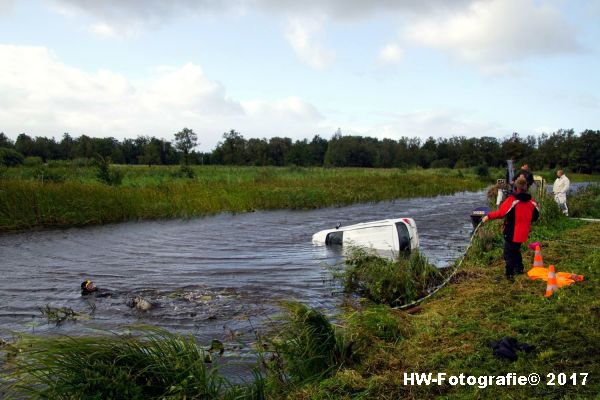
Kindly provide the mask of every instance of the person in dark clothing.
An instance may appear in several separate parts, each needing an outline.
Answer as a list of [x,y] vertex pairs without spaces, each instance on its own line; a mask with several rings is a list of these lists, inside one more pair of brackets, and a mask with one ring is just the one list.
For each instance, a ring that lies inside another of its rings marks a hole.
[[526,193],[527,183],[525,177],[519,177],[515,182],[515,190],[500,206],[498,210],[490,213],[482,218],[482,223],[492,219],[504,218],[504,223],[503,230],[505,242],[503,255],[506,265],[505,271],[507,279],[514,281],[514,275],[524,273],[524,268],[520,251],[522,242],[527,241],[531,223],[536,221],[539,217],[539,209],[537,204],[532,198],[530,194]]
[[87,296],[92,294],[96,297],[111,297],[112,293],[109,291],[104,289],[100,289],[96,287],[92,281],[88,279],[87,279],[81,283],[81,295],[83,296]]
[[516,175],[515,175],[517,179],[522,175],[525,179],[527,184],[527,188],[526,190],[530,188],[534,183],[533,173],[530,170],[528,164],[524,164],[519,171],[517,171]]

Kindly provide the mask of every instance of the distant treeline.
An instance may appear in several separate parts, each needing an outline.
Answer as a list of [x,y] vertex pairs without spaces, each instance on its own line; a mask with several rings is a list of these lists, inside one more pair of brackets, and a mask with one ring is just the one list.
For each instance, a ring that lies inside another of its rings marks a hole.
[[[204,153],[191,150],[187,158],[193,164],[246,165],[261,166],[266,165],[283,166],[288,165],[307,166],[404,168],[409,167],[436,168],[460,168],[486,165],[490,167],[504,166],[507,159],[514,159],[517,163],[526,162],[534,169],[565,167],[572,171],[586,173],[600,172],[600,131],[587,130],[578,134],[571,130],[559,130],[555,133],[523,137],[515,133],[503,139],[491,137],[472,138],[458,137],[421,140],[417,138],[404,137],[398,140],[342,135],[339,131],[328,140],[317,135],[310,140],[294,140],[283,137],[274,137],[269,139],[245,138],[238,132],[232,130],[223,135],[222,141],[210,152]],[[143,164],[147,165],[176,164],[185,161],[181,144],[142,135],[135,139],[94,138],[84,135],[74,138],[66,132],[60,141],[44,137],[32,137],[21,133],[14,142],[0,132],[0,163],[11,166],[27,162],[46,162],[50,160],[89,160],[97,156],[108,157],[116,164]]]

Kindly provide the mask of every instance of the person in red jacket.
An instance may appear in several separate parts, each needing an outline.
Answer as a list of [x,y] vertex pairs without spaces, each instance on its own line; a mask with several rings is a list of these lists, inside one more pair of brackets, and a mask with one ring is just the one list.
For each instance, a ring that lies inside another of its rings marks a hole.
[[505,243],[503,256],[506,264],[506,276],[508,280],[513,281],[514,275],[524,273],[524,268],[520,251],[522,242],[527,241],[531,223],[536,221],[539,217],[539,209],[537,204],[527,192],[527,183],[525,177],[519,177],[515,182],[515,191],[502,203],[497,211],[491,212],[486,216],[482,218],[482,223],[492,219],[504,218],[504,225],[503,230]]

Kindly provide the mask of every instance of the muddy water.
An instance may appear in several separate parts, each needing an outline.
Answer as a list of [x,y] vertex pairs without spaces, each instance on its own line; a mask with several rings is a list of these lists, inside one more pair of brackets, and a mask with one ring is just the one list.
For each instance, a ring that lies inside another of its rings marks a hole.
[[[207,342],[214,337],[229,343],[252,341],[253,331],[277,312],[277,301],[284,299],[294,299],[331,310],[342,300],[330,283],[330,272],[323,266],[341,261],[340,250],[314,246],[310,239],[313,232],[334,227],[338,222],[344,225],[386,218],[411,217],[416,220],[421,240],[421,251],[440,267],[458,257],[468,242],[470,227],[468,215],[473,208],[484,204],[483,192],[428,198],[419,198],[307,211],[268,211],[234,215],[226,214],[195,219],[128,223],[76,229],[45,231],[0,236],[0,328],[5,336],[7,331],[24,331],[40,333],[89,334],[97,330],[117,329],[127,324],[141,323],[162,326],[174,331],[190,333]],[[38,309],[45,306],[69,307],[83,315],[80,321],[49,325]],[[97,286],[112,291],[112,297],[85,299],[80,295],[80,283],[87,278],[93,279]],[[129,308],[126,303],[132,296],[141,296],[155,305],[150,312]]]

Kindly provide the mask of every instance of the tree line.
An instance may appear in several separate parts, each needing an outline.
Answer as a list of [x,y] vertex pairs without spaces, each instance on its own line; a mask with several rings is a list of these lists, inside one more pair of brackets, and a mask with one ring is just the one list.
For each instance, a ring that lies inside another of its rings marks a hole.
[[397,140],[344,135],[338,130],[329,140],[316,135],[312,139],[294,140],[286,137],[260,138],[246,139],[242,134],[234,130],[224,133],[222,139],[211,152],[196,152],[197,136],[192,130],[186,128],[176,133],[173,142],[145,135],[133,139],[95,138],[84,135],[73,137],[66,132],[60,140],[40,136],[34,137],[21,133],[14,142],[0,132],[0,163],[7,165],[17,165],[32,157],[42,161],[88,159],[100,156],[118,164],[168,165],[177,164],[197,164],[271,166],[304,166],[402,168],[416,167],[429,168],[460,168],[480,166],[503,167],[507,158],[519,163],[527,163],[534,169],[568,168],[572,171],[586,173],[600,172],[600,131],[586,130],[578,134],[572,130],[559,130],[550,134],[522,136],[516,133],[501,139],[493,137],[468,138],[461,136],[446,138],[429,138],[425,140],[403,137]]

